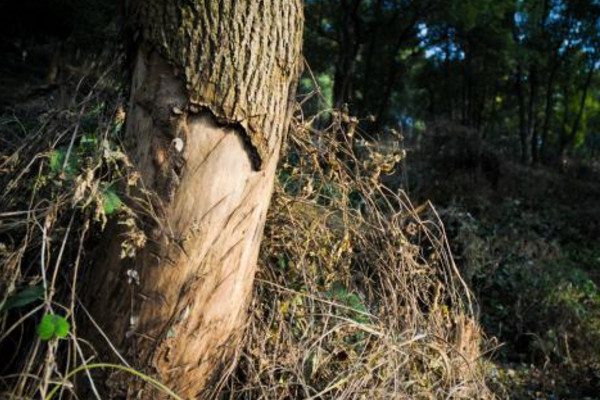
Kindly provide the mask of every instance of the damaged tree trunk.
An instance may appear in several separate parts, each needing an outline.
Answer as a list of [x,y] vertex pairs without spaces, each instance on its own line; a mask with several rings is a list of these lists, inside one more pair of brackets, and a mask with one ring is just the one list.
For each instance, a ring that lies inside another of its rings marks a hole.
[[[116,348],[136,368],[153,376],[184,397],[209,397],[234,361],[248,309],[258,252],[282,140],[289,125],[300,66],[303,19],[302,0],[135,0],[130,6],[130,17],[140,44],[135,63],[127,128],[127,146],[144,184],[156,193],[156,216],[146,230],[148,244],[131,260],[120,259],[122,237],[115,233],[108,241],[92,273],[87,304],[93,316]],[[135,397],[126,379],[113,376],[112,391],[126,387],[128,399]],[[145,387],[141,398],[161,398],[154,389]],[[95,333],[97,347],[106,349],[105,342]]]

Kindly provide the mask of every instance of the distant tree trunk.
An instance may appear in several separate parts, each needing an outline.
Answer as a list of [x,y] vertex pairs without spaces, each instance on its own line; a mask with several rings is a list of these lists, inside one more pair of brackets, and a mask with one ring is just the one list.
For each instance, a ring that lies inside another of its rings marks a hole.
[[531,160],[533,165],[537,165],[539,158],[539,146],[537,120],[537,101],[538,97],[537,93],[538,83],[537,67],[534,63],[530,69],[530,74],[529,78],[530,84],[529,113],[528,111],[528,127],[529,137],[531,137]]
[[521,163],[526,164],[528,160],[528,154],[529,150],[527,144],[527,136],[526,113],[524,93],[523,86],[523,66],[519,61],[517,74],[516,79],[516,89],[518,105],[519,121],[519,132],[521,152]]
[[352,0],[351,4],[348,0],[342,0],[341,17],[340,25],[341,27],[341,35],[339,41],[338,58],[335,67],[333,91],[334,101],[335,107],[340,108],[345,103],[349,101],[352,93],[352,80],[354,76],[356,60],[360,49],[360,23],[359,8],[362,0]]
[[553,113],[553,103],[554,87],[556,74],[558,70],[558,61],[554,61],[552,65],[550,73],[548,77],[546,93],[544,116],[541,135],[541,145],[539,153],[539,157],[544,161],[546,157],[548,136],[550,128],[550,124]]
[[479,102],[477,110],[476,123],[475,127],[480,136],[484,138],[484,132],[486,128],[487,123],[486,112],[488,105],[487,106],[488,101],[487,92],[488,92],[487,85],[483,85],[481,99]]
[[466,113],[466,117],[465,126],[473,127],[474,108],[475,98],[474,93],[473,70],[473,63],[471,53],[469,50],[469,46],[465,43],[465,56],[466,70],[467,72],[465,76],[466,83],[467,97],[466,105],[467,107]]
[[[134,68],[131,99],[127,124],[127,147],[146,187],[157,193],[152,205],[155,215],[148,219],[146,230],[149,242],[132,260],[123,260],[120,255],[122,238],[116,230],[106,238],[107,243],[92,273],[87,304],[93,316],[116,347],[136,368],[157,378],[185,398],[210,397],[218,382],[233,365],[246,318],[266,212],[269,204],[281,143],[289,125],[300,64],[303,17],[301,0],[133,0],[129,15],[140,44]],[[131,398],[162,399],[154,389],[145,386],[142,394],[132,392],[130,377],[112,376],[112,396]],[[88,328],[95,345],[107,352],[101,354],[103,360],[110,354],[101,338]]]
[[376,114],[376,129],[379,130],[383,126],[385,117],[388,111],[393,92],[394,87],[396,83],[400,66],[397,60],[398,53],[407,39],[417,20],[415,15],[415,17],[405,28],[400,34],[395,42],[393,49],[390,54],[388,71],[383,92],[380,96],[379,103]]
[[462,65],[462,71],[463,75],[461,92],[461,100],[462,104],[461,109],[461,124],[467,127],[468,123],[467,119],[468,109],[468,81],[467,77],[469,72],[467,68],[467,63],[463,62]]
[[570,87],[571,83],[569,79],[567,78],[564,83],[563,88],[563,99],[564,107],[562,126],[560,131],[560,135],[558,145],[558,155],[554,161],[556,162],[560,160],[567,145],[568,141],[569,132],[568,127],[570,119],[570,110],[569,106],[570,100]]
[[595,66],[596,60],[591,65],[585,80],[579,105],[578,110],[576,115],[570,132],[564,131],[561,139],[559,153],[560,157],[563,157],[575,140],[580,127],[582,118],[589,89],[595,70]]
[[390,28],[396,19],[396,15],[391,19],[391,23],[387,21],[386,25],[381,26],[383,19],[382,12],[383,0],[377,0],[374,4],[374,21],[365,30],[364,36],[368,41],[364,53],[364,70],[361,88],[363,97],[360,101],[360,106],[356,111],[361,115],[374,112],[371,108],[374,103],[372,97],[374,81],[377,81],[377,74],[372,73],[374,62],[379,64],[380,60],[375,60],[375,50],[381,47],[379,36],[380,32]]
[[[450,47],[451,48],[450,30],[451,29],[447,28],[445,33],[444,42],[444,65],[443,69],[445,88],[444,93],[450,93],[451,84],[451,59],[450,61],[451,53]],[[452,96],[441,96],[446,97],[447,101],[445,102],[446,112],[446,116],[449,120],[453,120],[453,107]]]

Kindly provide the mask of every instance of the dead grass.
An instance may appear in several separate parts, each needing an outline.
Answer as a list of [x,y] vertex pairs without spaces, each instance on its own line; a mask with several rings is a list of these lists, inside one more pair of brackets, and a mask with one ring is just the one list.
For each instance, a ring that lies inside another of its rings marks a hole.
[[[404,154],[394,149],[376,152],[370,144],[360,141],[355,119],[343,113],[325,112],[309,118],[298,112],[287,141],[267,225],[250,317],[238,366],[230,377],[225,377],[220,396],[233,399],[458,399],[490,398],[480,365],[482,340],[471,295],[455,266],[441,221],[431,203],[414,206],[403,192],[393,193],[380,184],[382,174],[392,171]],[[53,398],[71,398],[77,370],[94,385],[89,370],[97,358],[94,349],[77,334],[77,321],[88,317],[79,300],[80,276],[91,264],[88,250],[97,242],[107,218],[114,218],[131,229],[124,241],[123,254],[130,257],[145,239],[137,224],[150,201],[132,193],[137,175],[117,145],[123,117],[117,96],[106,76],[83,79],[68,88],[71,100],[37,114],[3,115],[2,123],[0,221],[0,351],[4,362],[0,369],[0,398],[47,398],[60,385]],[[66,339],[40,340],[35,326],[47,314],[62,315],[71,325]],[[18,306],[1,309],[33,288],[40,293]],[[109,192],[116,194],[121,204],[111,212]],[[124,369],[129,365],[121,358]]]
[[380,153],[367,143],[362,146],[360,159],[347,132],[355,129],[353,117],[338,113],[324,113],[312,118],[296,117],[281,166],[275,194],[268,218],[247,340],[238,367],[225,388],[229,398],[254,399],[390,399],[490,398],[480,367],[482,335],[474,314],[471,296],[452,259],[443,227],[433,206],[429,203],[414,207],[403,192],[393,193],[380,184],[382,171],[392,171],[401,153]]
[[[79,300],[80,276],[91,264],[88,251],[99,237],[109,217],[115,216],[130,228],[131,237],[124,238],[124,251],[141,244],[136,215],[125,203],[136,176],[125,154],[120,151],[117,138],[123,122],[118,91],[107,89],[114,86],[110,68],[106,74],[84,76],[78,81],[66,83],[62,93],[51,93],[42,99],[34,99],[32,104],[18,104],[13,111],[2,115],[0,130],[3,143],[0,155],[0,185],[3,189],[0,198],[0,351],[3,360],[0,366],[0,397],[14,399],[50,398],[52,391],[59,388],[53,398],[70,398],[74,387],[73,371],[80,370],[80,375],[92,379],[89,369],[96,358],[95,351],[86,340],[77,334],[77,323],[86,314]],[[36,329],[43,316],[63,317],[70,325],[67,334],[43,341]],[[92,381],[92,397],[100,398]],[[119,202],[118,212],[109,208]]]

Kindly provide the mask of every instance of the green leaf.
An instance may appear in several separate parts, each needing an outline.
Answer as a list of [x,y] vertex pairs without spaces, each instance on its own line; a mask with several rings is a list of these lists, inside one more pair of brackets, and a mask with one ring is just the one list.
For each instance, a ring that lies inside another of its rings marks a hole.
[[96,136],[94,135],[83,135],[80,140],[80,145],[85,146],[96,146],[98,141]]
[[286,258],[283,256],[281,255],[280,254],[278,258],[279,266],[282,270],[285,270],[287,265]]
[[341,282],[337,281],[332,284],[332,286],[330,292],[332,296],[338,300],[344,301],[348,295],[348,291],[345,286]]
[[45,315],[42,319],[36,330],[39,337],[43,340],[49,340],[53,337],[55,329],[54,319],[54,315]]
[[50,159],[50,167],[53,173],[60,173],[64,162],[65,156],[65,151],[61,149],[57,149],[52,152]]
[[103,195],[104,199],[103,200],[103,205],[104,211],[106,215],[110,215],[117,211],[122,206],[122,202],[118,196],[115,192],[113,188],[109,187],[104,190]]
[[56,316],[55,324],[55,328],[54,335],[59,338],[66,338],[68,334],[70,329],[70,325],[68,321],[64,318],[59,316]]
[[357,294],[351,293],[347,298],[348,305],[352,308],[356,310],[363,311],[364,306],[362,304],[360,299]]
[[353,293],[348,296],[347,301],[349,306],[357,312],[357,313],[352,319],[360,323],[365,323],[369,322],[369,318],[363,314],[367,312],[366,306],[362,302],[359,296]]
[[42,298],[44,293],[44,289],[42,285],[27,287],[15,294],[8,298],[4,305],[3,310],[7,311],[15,308],[19,308],[27,305],[36,301],[37,300]]
[[73,152],[69,157],[69,159],[63,171],[63,166],[65,162],[66,154],[67,150],[64,148],[60,148],[53,151],[50,157],[50,167],[52,172],[56,174],[64,173],[68,176],[72,176],[76,172],[77,166],[77,160]]
[[41,340],[49,340],[54,337],[61,338],[66,338],[70,329],[70,325],[68,321],[63,317],[55,314],[46,314],[42,319],[37,327],[36,331]]

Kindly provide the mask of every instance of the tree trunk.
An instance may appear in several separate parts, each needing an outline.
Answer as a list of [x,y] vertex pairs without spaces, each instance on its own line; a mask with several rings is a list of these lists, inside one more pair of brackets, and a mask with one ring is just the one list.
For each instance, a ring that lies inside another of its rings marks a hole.
[[338,58],[335,67],[333,90],[334,104],[335,108],[341,108],[343,104],[351,100],[352,94],[352,82],[355,72],[356,59],[360,50],[361,40],[360,34],[361,24],[359,10],[362,0],[353,0],[351,4],[346,1],[342,1],[342,7],[340,17],[341,34],[339,39]]
[[376,129],[379,130],[383,125],[385,117],[387,113],[392,96],[394,87],[396,83],[398,74],[400,67],[399,63],[397,60],[397,56],[403,45],[408,38],[416,22],[416,16],[405,28],[398,37],[390,54],[389,66],[387,76],[385,83],[385,88],[381,96],[376,115]]
[[586,76],[586,79],[584,84],[580,101],[577,113],[570,132],[569,134],[565,130],[561,139],[560,148],[559,154],[561,158],[565,156],[567,152],[574,142],[580,127],[585,107],[585,103],[587,98],[590,85],[595,71],[595,67],[596,61],[592,62],[589,70]]
[[516,91],[518,99],[519,125],[519,132],[521,152],[521,161],[523,164],[527,164],[528,159],[527,132],[525,102],[523,86],[523,65],[519,61],[517,74],[516,79]]
[[[136,0],[130,6],[132,25],[137,31],[140,45],[135,63],[126,134],[128,149],[145,185],[156,193],[151,221],[146,227],[148,243],[132,260],[123,260],[120,255],[122,238],[114,232],[109,236],[92,274],[87,304],[93,316],[117,349],[135,368],[153,376],[184,397],[210,397],[233,364],[247,314],[258,251],[283,137],[288,129],[299,71],[303,21],[302,0]],[[123,396],[121,385],[126,387],[128,398],[134,398],[129,377],[115,375],[112,379],[112,396]],[[162,398],[151,388],[145,387],[142,398]],[[93,342],[99,349],[107,349],[97,336]]]
[[529,108],[528,115],[528,128],[529,136],[531,139],[531,159],[533,165],[537,165],[539,160],[539,138],[537,122],[537,101],[538,97],[537,92],[538,85],[537,68],[534,63],[530,68],[529,80],[530,86]]
[[541,141],[541,145],[540,149],[539,156],[542,160],[542,162],[546,161],[546,153],[548,137],[553,110],[553,103],[554,87],[555,79],[558,68],[558,61],[554,61],[552,64],[551,70],[548,78],[547,85],[545,107],[543,124],[542,126]]

